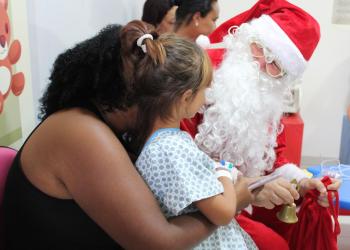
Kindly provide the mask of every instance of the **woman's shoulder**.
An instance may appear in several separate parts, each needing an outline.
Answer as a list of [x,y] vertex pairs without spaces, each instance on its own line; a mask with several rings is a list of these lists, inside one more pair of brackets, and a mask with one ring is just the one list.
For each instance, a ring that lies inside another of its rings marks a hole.
[[60,197],[67,198],[70,191],[63,191],[67,189],[56,183],[62,183],[66,186],[68,182],[81,182],[81,173],[85,173],[85,177],[102,174],[101,172],[106,171],[103,166],[118,166],[129,163],[127,154],[120,142],[109,127],[93,113],[84,109],[76,108],[58,112],[45,119],[27,141],[23,148],[21,159],[22,168],[25,174],[34,185],[45,192],[55,197]]
[[123,149],[118,139],[110,128],[97,116],[93,113],[85,109],[79,108],[72,108],[52,114],[48,118],[44,120],[36,130],[30,137],[23,148],[23,156],[30,154],[31,159],[37,159],[50,165],[54,161],[60,162],[62,166],[66,162],[72,162],[78,166],[74,161],[81,161],[79,162],[89,161],[90,157],[99,157],[95,153],[103,149],[107,150],[111,148],[119,151]]
[[[95,114],[95,113],[89,110],[82,108],[81,108],[75,107],[77,108],[72,108],[64,110],[59,111],[51,115],[44,121],[45,123],[58,124],[62,124],[79,123],[88,125],[105,123]],[[89,123],[85,122],[89,121]]]
[[112,130],[94,113],[88,110],[81,108],[72,108],[55,113],[50,116],[45,120],[41,126],[44,131],[50,136],[62,138],[79,137],[89,138],[90,137],[96,137],[96,135],[102,136],[104,133],[109,135],[113,134]]
[[99,117],[94,113],[85,109],[79,108],[74,108],[67,110],[58,112],[47,118],[42,125],[43,133],[54,141],[60,146],[60,150],[66,151],[68,150],[79,149],[87,151],[104,148],[110,148],[120,143],[119,140],[110,127]]

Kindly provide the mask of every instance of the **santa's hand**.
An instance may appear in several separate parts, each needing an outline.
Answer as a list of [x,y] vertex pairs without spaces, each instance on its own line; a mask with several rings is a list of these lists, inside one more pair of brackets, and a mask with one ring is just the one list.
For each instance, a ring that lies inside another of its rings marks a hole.
[[264,185],[264,187],[260,190],[254,192],[255,197],[253,205],[270,209],[274,208],[276,205],[289,204],[293,203],[295,200],[299,199],[299,195],[295,188],[290,182],[283,178],[279,178]]
[[[299,182],[300,186],[300,193],[302,196],[308,191],[313,189],[317,189],[320,193],[318,200],[319,205],[323,206],[324,207],[328,207],[329,205],[327,193],[327,190],[334,190],[338,190],[341,184],[341,180],[337,179],[331,178],[332,182],[332,184],[328,185],[327,189],[326,188],[320,179],[310,179],[304,178],[306,179],[303,179]],[[332,198],[334,198],[334,194],[332,192]]]
[[332,184],[331,184],[327,186],[327,190],[338,190],[340,188],[342,181],[339,179],[331,178]]
[[327,189],[326,188],[320,179],[313,179],[305,178],[299,181],[299,185],[300,187],[299,192],[301,196],[304,196],[306,192],[310,190],[317,189],[320,193],[320,195],[326,195],[327,193]]

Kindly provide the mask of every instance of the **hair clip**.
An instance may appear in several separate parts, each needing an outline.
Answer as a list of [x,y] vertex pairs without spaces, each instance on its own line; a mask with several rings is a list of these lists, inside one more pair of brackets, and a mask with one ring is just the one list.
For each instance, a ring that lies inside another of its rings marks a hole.
[[143,35],[139,38],[137,40],[137,46],[141,47],[144,53],[147,53],[147,49],[145,44],[143,44],[143,42],[145,39],[149,39],[153,40],[153,36],[150,34],[145,34]]

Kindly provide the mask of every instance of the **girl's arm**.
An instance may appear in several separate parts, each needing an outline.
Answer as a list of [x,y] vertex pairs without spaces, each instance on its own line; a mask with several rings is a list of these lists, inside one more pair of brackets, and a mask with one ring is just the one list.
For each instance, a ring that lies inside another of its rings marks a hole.
[[[219,177],[218,179],[222,184],[224,188],[224,193],[205,199],[195,202],[195,204],[200,211],[215,225],[226,225],[231,222],[236,213],[237,207],[242,207],[240,203],[247,203],[247,200],[251,201],[252,197],[248,189],[248,185],[247,181],[243,178],[239,178],[236,183],[238,190],[245,190],[244,193],[241,192],[237,195],[231,179],[225,176],[223,177]],[[237,203],[237,197],[239,198]]]

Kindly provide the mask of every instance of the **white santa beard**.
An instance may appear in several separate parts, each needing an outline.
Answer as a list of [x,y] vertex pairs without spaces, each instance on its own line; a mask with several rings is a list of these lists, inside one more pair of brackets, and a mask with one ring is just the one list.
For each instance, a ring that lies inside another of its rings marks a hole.
[[258,176],[271,169],[275,158],[274,148],[276,145],[276,135],[281,131],[280,126],[280,120],[282,112],[284,93],[288,88],[287,84],[281,79],[274,79],[260,72],[258,63],[254,62],[251,56],[247,34],[240,30],[241,34],[229,39],[233,39],[229,45],[230,46],[220,67],[215,71],[214,78],[213,87],[209,89],[207,95],[208,103],[211,103],[204,113],[204,118],[203,123],[199,125],[197,134],[195,140],[199,147],[213,158],[228,160],[239,166],[241,171],[247,176]]

